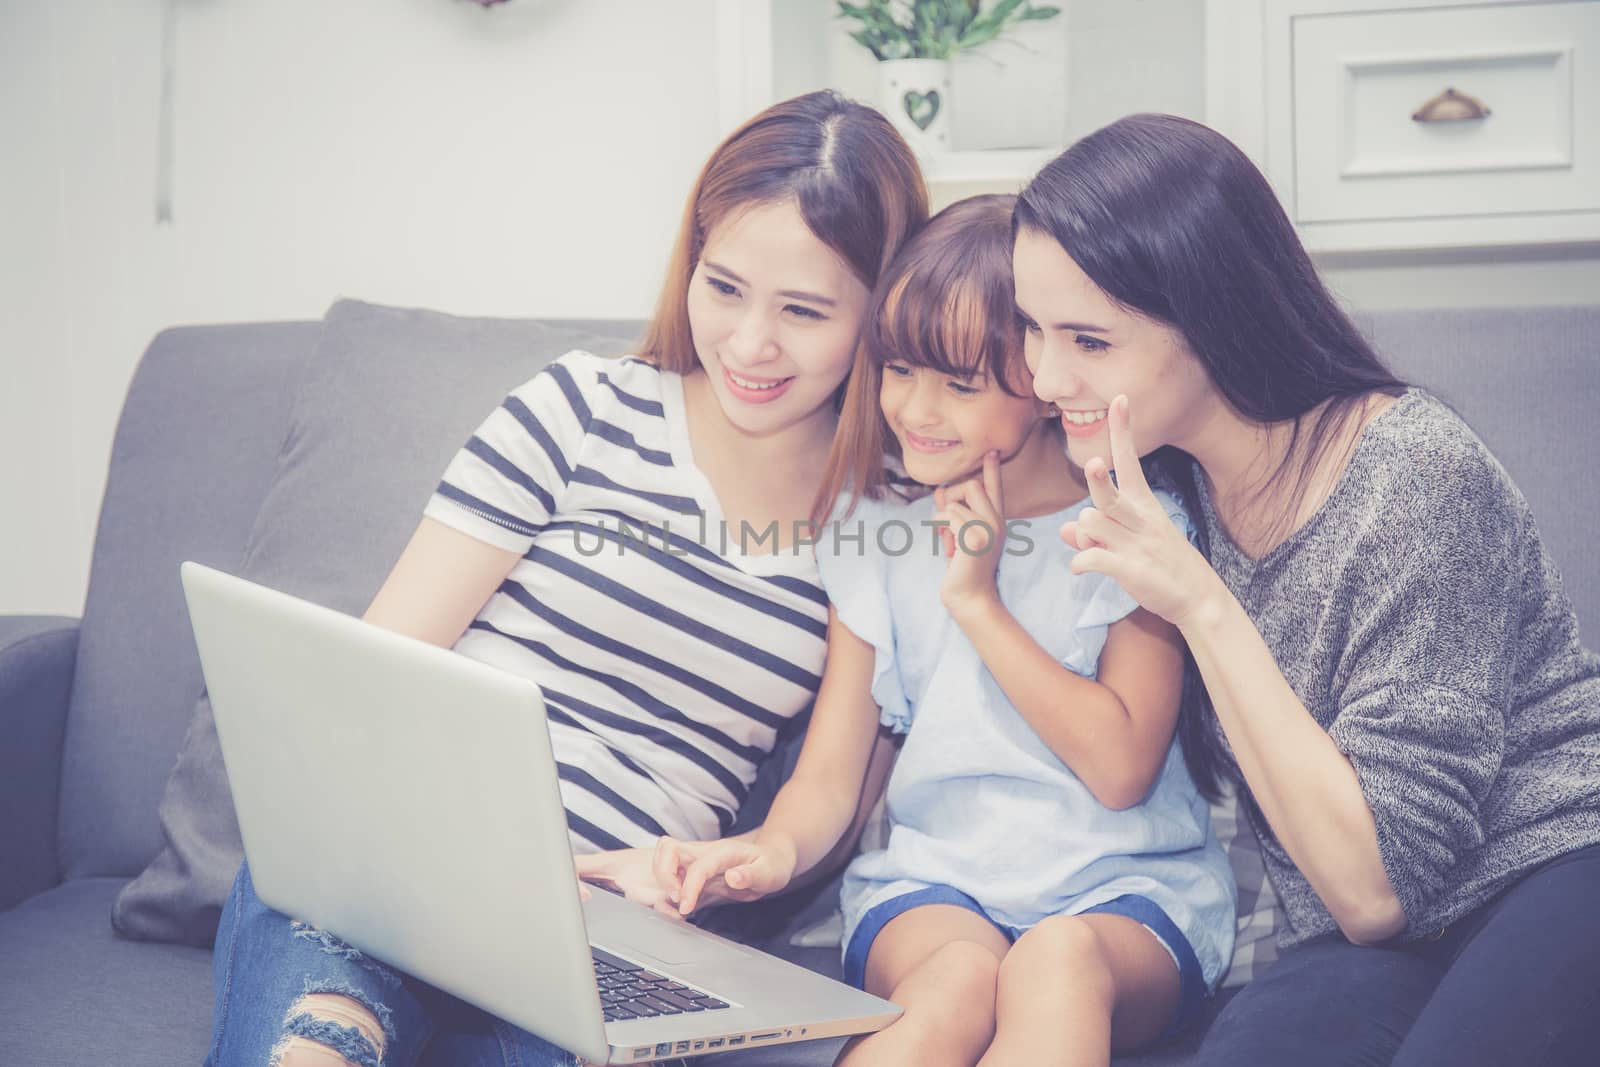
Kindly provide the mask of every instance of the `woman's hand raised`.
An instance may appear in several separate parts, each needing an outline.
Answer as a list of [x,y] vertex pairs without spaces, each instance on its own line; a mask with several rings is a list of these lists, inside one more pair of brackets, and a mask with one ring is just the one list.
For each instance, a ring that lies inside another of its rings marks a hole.
[[1146,481],[1131,428],[1130,404],[1126,396],[1118,396],[1111,404],[1108,416],[1112,466],[1097,456],[1084,466],[1093,504],[1061,528],[1062,541],[1078,551],[1070,563],[1074,573],[1099,572],[1111,577],[1146,609],[1181,628],[1213,592],[1219,581],[1209,564],[1173,522]]

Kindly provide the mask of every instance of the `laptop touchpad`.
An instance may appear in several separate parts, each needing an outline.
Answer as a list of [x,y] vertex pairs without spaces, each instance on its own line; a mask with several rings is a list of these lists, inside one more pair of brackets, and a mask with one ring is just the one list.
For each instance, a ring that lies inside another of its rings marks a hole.
[[626,949],[646,954],[665,964],[687,965],[720,958],[726,959],[729,953],[737,950],[727,944],[709,939],[692,931],[662,922],[649,921],[630,924],[626,934]]

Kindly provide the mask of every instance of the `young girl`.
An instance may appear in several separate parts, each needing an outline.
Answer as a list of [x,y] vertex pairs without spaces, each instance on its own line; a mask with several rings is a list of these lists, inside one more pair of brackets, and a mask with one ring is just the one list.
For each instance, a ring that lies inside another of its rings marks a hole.
[[[1102,575],[1074,576],[1054,532],[1088,504],[1085,480],[1066,455],[1062,433],[1098,432],[1095,415],[1047,408],[1033,396],[1011,292],[1011,197],[978,197],[948,208],[912,239],[878,285],[822,500],[850,492],[819,538],[819,563],[832,606],[826,671],[799,764],[754,839],[694,844],[665,839],[658,845],[657,874],[686,915],[707,895],[745,899],[779,890],[830,852],[856,812],[879,723],[906,737],[888,788],[889,842],[852,863],[844,885],[846,979],[905,1007],[902,1019],[846,1047],[842,1064],[1107,1063],[1112,1051],[1138,1047],[1183,1023],[1222,974],[1231,951],[1235,894],[1230,872],[1174,738],[1183,682],[1183,649],[1174,632]],[[911,501],[888,485],[880,467],[888,441],[912,480],[935,491]],[[1163,499],[1172,523],[1189,528],[1175,500]]]

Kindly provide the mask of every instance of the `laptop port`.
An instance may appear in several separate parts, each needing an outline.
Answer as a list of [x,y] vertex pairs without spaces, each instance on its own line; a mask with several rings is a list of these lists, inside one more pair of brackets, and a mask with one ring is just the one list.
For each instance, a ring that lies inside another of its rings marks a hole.
[[706,1042],[703,1040],[695,1040],[693,1047],[695,1051],[700,1051],[706,1047]]
[[781,1036],[780,1032],[770,1032],[751,1035],[749,1039],[753,1042],[776,1039]]
[[718,1037],[719,1038],[710,1039],[707,1043],[707,1048],[721,1048],[724,1044],[724,1038]]
[[666,1055],[672,1053],[673,1047],[671,1042],[656,1043],[655,1050],[656,1055]]
[[728,1046],[731,1047],[741,1045],[745,1042],[745,1036],[733,1036],[728,1039]]
[[674,1051],[678,1053],[688,1052],[690,1049],[690,1042],[687,1040],[682,1040],[677,1042]]

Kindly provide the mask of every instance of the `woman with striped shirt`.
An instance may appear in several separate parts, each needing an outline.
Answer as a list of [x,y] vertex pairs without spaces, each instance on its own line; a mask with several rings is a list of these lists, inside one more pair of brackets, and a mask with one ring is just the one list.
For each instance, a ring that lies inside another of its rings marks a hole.
[[[808,706],[820,681],[828,611],[806,532],[871,288],[904,239],[926,219],[926,193],[913,155],[880,114],[822,91],[773,106],[735,132],[711,155],[691,194],[655,315],[637,357],[612,360],[571,352],[510,394],[451,461],[419,527],[366,614],[366,620],[533,678],[543,688],[574,849],[584,876],[637,889],[654,884],[646,850],[660,835],[707,839],[725,833],[782,726]],[[208,1064],[259,1063],[410,1067],[427,1048],[430,1064],[574,1064],[575,1056],[358,954],[331,952],[257,899],[245,867],[224,910],[215,951],[218,995]]]

